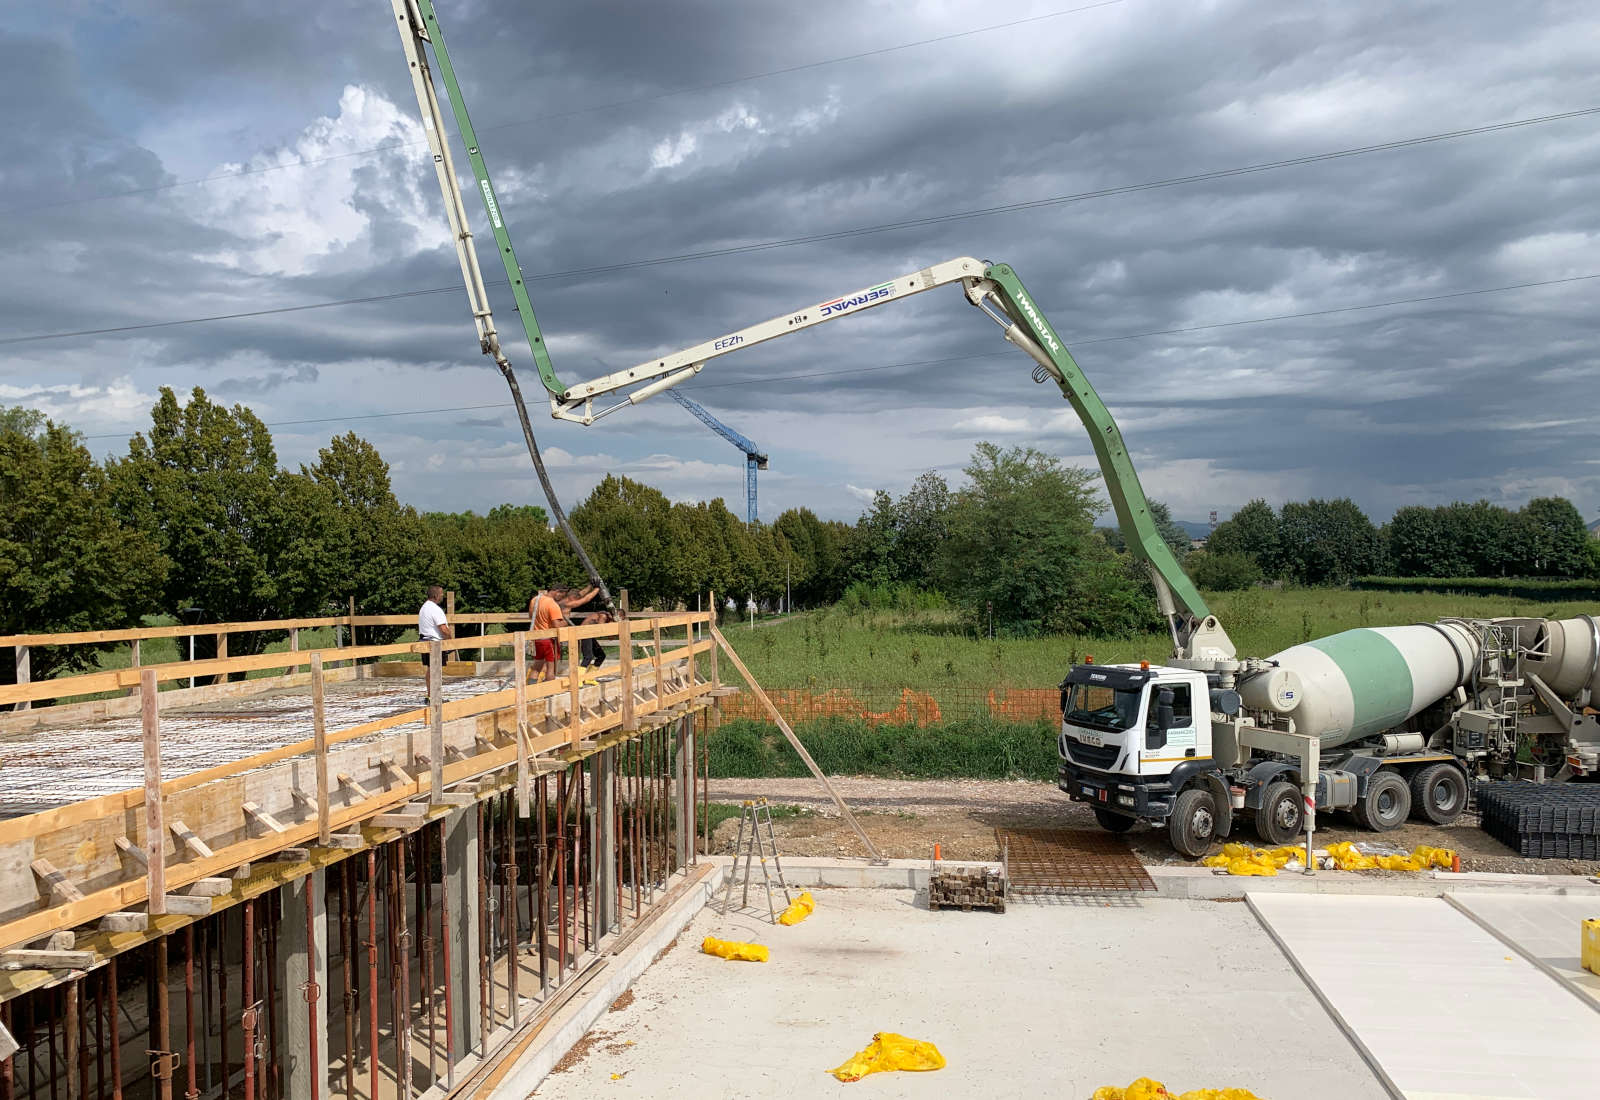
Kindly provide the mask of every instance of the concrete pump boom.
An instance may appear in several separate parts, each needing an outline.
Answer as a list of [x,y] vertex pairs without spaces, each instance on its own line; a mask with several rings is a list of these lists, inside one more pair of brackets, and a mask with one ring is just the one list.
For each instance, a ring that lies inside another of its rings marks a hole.
[[[1162,612],[1168,620],[1176,657],[1200,664],[1230,662],[1236,653],[1232,643],[1160,534],[1116,421],[1009,264],[988,264],[963,256],[801,309],[551,394],[552,416],[586,425],[674,387],[698,373],[708,360],[945,285],[960,283],[969,301],[1003,329],[1004,337],[1035,361],[1034,381],[1054,380],[1089,432],[1112,507],[1130,551],[1149,567]],[[637,386],[615,403],[596,411],[594,400]]]
[[[1131,553],[1146,563],[1173,640],[1175,658],[1198,667],[1234,667],[1235,648],[1157,529],[1117,424],[1010,266],[961,257],[732,332],[672,354],[568,388],[556,376],[449,56],[432,0],[391,0],[421,110],[482,351],[493,358],[512,391],[526,442],[555,517],[589,575],[610,603],[609,592],[568,523],[542,464],[518,383],[499,340],[461,196],[426,53],[432,48],[540,377],[550,396],[552,417],[586,425],[672,388],[698,373],[710,359],[945,285],[960,283],[968,300],[1004,329],[1004,337],[1035,361],[1034,381],[1054,380],[1090,434],[1112,507]],[[594,399],[632,389],[618,403],[595,411]]]

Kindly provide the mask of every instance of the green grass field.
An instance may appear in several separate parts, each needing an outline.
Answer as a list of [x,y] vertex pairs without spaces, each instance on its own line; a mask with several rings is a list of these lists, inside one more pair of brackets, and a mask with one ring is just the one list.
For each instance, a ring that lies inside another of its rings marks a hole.
[[[834,607],[751,630],[729,622],[724,632],[759,681],[768,688],[843,685],[907,687],[927,691],[957,686],[1050,686],[1058,683],[1071,664],[1091,655],[1100,663],[1161,659],[1170,653],[1170,642],[1163,634],[1121,639],[1062,636],[1021,639],[980,639],[963,629],[953,612],[844,612]],[[1338,589],[1262,589],[1211,596],[1209,602],[1243,655],[1266,657],[1289,646],[1355,627],[1430,622],[1445,616],[1481,617],[1523,615],[1559,618],[1600,611],[1593,602],[1556,602],[1497,597],[1351,591]]]

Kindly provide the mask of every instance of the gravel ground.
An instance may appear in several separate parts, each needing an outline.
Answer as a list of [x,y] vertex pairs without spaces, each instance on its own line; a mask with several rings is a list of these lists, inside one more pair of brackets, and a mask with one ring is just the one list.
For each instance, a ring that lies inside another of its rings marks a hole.
[[[1035,781],[949,780],[899,780],[870,777],[829,777],[873,841],[888,858],[929,858],[937,842],[945,859],[998,860],[994,829],[1001,826],[1097,827],[1089,806],[1069,801],[1053,784]],[[1465,871],[1541,874],[1600,874],[1600,863],[1577,860],[1539,860],[1522,858],[1478,827],[1477,815],[1469,814],[1455,825],[1442,827],[1412,823],[1384,835],[1357,828],[1343,813],[1319,816],[1317,844],[1341,841],[1380,843],[1407,851],[1422,844],[1457,850]],[[709,788],[712,801],[734,803],[763,796],[774,803],[799,806],[811,812],[774,821],[782,853],[800,856],[846,856],[863,854],[862,846],[820,785],[810,779],[712,779]],[[1164,831],[1140,826],[1126,836],[1146,865],[1186,865],[1167,844]],[[714,848],[731,852],[737,832],[737,819],[722,823],[714,835]],[[1247,825],[1231,839],[1259,843]]]

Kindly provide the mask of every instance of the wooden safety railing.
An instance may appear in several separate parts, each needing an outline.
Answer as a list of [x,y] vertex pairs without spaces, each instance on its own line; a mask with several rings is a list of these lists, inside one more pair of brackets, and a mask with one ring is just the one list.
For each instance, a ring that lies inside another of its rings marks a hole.
[[[484,636],[380,646],[329,648],[155,665],[15,685],[0,692],[0,702],[43,699],[131,686],[138,692],[143,735],[144,785],[0,822],[0,866],[9,852],[28,852],[43,895],[30,906],[16,895],[0,906],[0,949],[148,901],[151,914],[195,899],[173,892],[293,845],[340,843],[335,831],[364,822],[415,798],[440,801],[451,784],[514,767],[521,798],[541,756],[580,754],[602,734],[627,733],[720,695],[712,615],[702,612],[629,614],[625,607],[618,621],[542,631],[516,630],[495,640],[513,648],[514,686],[449,702],[442,698],[443,655],[484,646]],[[161,721],[163,680],[236,671],[304,666],[309,672],[311,705],[309,736],[244,758],[176,777],[163,775]],[[365,661],[402,653],[430,656],[427,705],[332,731],[326,728],[324,665],[330,661]],[[231,781],[230,795],[242,798],[243,776],[300,757],[309,758],[311,776],[284,778],[294,796],[294,812],[242,800],[230,829],[205,838],[176,832],[206,786]],[[529,685],[524,674],[527,644],[538,638],[555,638],[575,657],[582,639],[615,641],[620,655],[616,698],[584,683],[576,660],[557,678]],[[348,742],[410,725],[424,728],[423,748],[412,730],[391,757],[379,758],[373,791],[348,773],[330,774],[330,755]],[[446,743],[446,723],[490,714],[495,735],[460,748]],[[115,840],[114,852],[142,871],[106,885],[107,839]],[[357,616],[355,625],[396,625],[410,616]],[[695,663],[709,654],[710,679],[698,676]],[[257,624],[220,624],[234,631],[270,627]],[[650,647],[646,667],[633,652],[641,644]],[[218,630],[212,624],[202,628],[147,628],[153,631]],[[483,616],[485,620],[516,623],[517,616]],[[288,620],[295,625],[320,625],[320,620]],[[77,840],[88,829],[98,842]]]
[[[428,650],[425,642],[361,646],[350,643],[338,646],[301,649],[298,631],[339,625],[350,628],[352,640],[358,627],[416,625],[415,615],[352,615],[346,616],[190,626],[166,626],[50,634],[0,635],[0,646],[16,649],[17,683],[0,686],[0,709],[9,706],[25,707],[42,700],[64,701],[85,696],[137,689],[146,670],[154,670],[159,683],[269,670],[290,671],[309,666],[312,653],[321,653],[323,661],[362,662],[400,655],[420,656]],[[31,649],[49,646],[101,645],[125,641],[133,644],[132,663],[128,668],[71,674],[35,681],[29,675]],[[484,650],[512,646],[512,628],[529,624],[529,614],[523,613],[469,613],[450,616],[452,625],[500,625],[508,628],[505,633],[472,635],[451,640],[448,650]],[[217,636],[218,657],[142,664],[138,647],[145,639]],[[251,632],[288,633],[290,645],[286,651],[231,657],[226,655],[226,636]],[[673,619],[674,624],[686,614],[704,622],[705,613],[635,612],[631,617],[644,620]],[[528,640],[564,637],[559,630],[524,631]],[[612,623],[610,633],[582,636],[617,637]]]

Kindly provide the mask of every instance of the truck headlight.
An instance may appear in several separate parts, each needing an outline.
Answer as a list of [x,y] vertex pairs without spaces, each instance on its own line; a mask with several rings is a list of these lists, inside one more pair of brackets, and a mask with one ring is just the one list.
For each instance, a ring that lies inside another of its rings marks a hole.
[[1120,805],[1131,808],[1135,806],[1135,798],[1130,795],[1124,795],[1120,794],[1116,796],[1116,802]]

